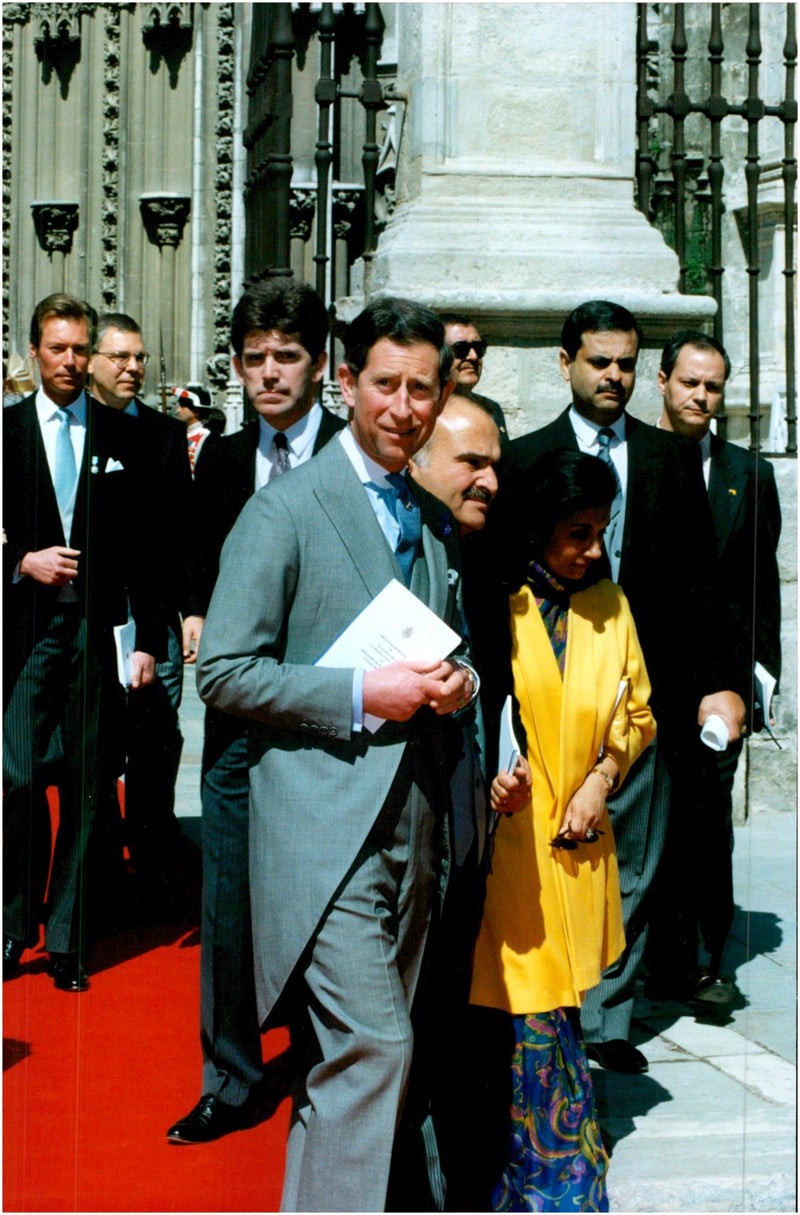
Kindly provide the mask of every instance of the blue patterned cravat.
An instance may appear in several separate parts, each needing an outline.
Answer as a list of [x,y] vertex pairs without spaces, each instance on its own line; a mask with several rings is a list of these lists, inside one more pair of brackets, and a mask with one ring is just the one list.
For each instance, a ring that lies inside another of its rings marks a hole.
[[69,543],[73,502],[77,479],[77,470],[75,456],[70,435],[71,410],[58,408],[57,411],[59,419],[59,428],[56,436],[54,472],[54,488],[64,529],[66,542]]
[[605,545],[611,568],[612,577],[614,581],[618,580],[620,566],[623,520],[623,494],[620,480],[610,452],[610,444],[615,435],[611,428],[605,427],[598,431],[599,458],[613,471],[616,487],[616,492],[612,505],[609,525],[605,534]]
[[421,537],[421,517],[419,508],[411,493],[407,478],[399,473],[387,473],[386,478],[393,490],[391,496],[393,512],[400,528],[400,536],[396,551],[396,555],[402,571],[406,585],[410,584],[411,575],[414,559]]

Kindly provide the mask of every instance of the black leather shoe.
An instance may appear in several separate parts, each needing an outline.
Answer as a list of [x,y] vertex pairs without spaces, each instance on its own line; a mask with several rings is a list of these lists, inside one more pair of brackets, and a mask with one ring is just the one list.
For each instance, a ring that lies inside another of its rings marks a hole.
[[77,993],[87,991],[90,985],[88,976],[81,966],[76,954],[51,952],[47,965],[47,972],[53,978],[55,987],[63,991]]
[[167,1132],[167,1138],[170,1142],[180,1144],[198,1144],[213,1141],[231,1132],[252,1127],[258,1120],[258,1111],[253,1101],[247,1100],[242,1106],[233,1106],[225,1103],[215,1096],[210,1094],[202,1097],[195,1107],[185,1117],[174,1124]]
[[3,980],[4,982],[15,977],[19,970],[21,956],[24,950],[23,943],[9,936],[4,936],[3,965]]
[[733,1003],[736,997],[736,988],[733,981],[723,976],[715,975],[711,973],[703,973],[699,979],[692,996],[693,1000],[704,1004],[719,1005],[727,1005]]
[[649,1066],[646,1058],[641,1052],[626,1040],[622,1039],[616,1039],[605,1042],[598,1042],[586,1043],[586,1051],[589,1058],[604,1068],[611,1070],[629,1074],[640,1074],[648,1071]]

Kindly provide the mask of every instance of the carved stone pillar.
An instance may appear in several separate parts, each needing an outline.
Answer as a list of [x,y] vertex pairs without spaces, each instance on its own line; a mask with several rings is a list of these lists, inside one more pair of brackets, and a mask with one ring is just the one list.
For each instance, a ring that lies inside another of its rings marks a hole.
[[[363,269],[361,295],[353,266],[353,310],[367,297],[385,293],[413,297],[441,309],[464,311],[474,317],[483,337],[491,341],[480,389],[508,406],[511,433],[520,434],[554,415],[564,405],[564,386],[556,365],[560,327],[569,311],[583,300],[612,297],[638,314],[653,348],[672,330],[714,314],[711,299],[677,293],[678,259],[634,205],[636,6],[631,3],[465,3],[405,3],[398,5],[398,92],[408,100],[396,178],[397,206],[383,230],[372,265]],[[481,48],[480,83],[476,87],[475,58],[465,48]],[[649,363],[641,368],[643,381],[656,373]],[[579,36],[566,34],[579,18]]]
[[53,266],[54,278],[60,290],[66,290],[66,257],[72,251],[73,236],[78,226],[79,216],[79,206],[78,202],[56,201],[36,201],[31,204],[34,225],[40,245],[49,254]]
[[291,265],[294,276],[302,281],[305,277],[305,247],[311,236],[316,208],[316,185],[310,184],[306,186],[295,186],[291,188],[289,216],[290,233]]
[[175,367],[176,339],[177,288],[175,252],[181,242],[190,211],[191,201],[190,195],[166,192],[140,195],[140,210],[148,238],[159,250],[159,295],[161,303],[159,337],[160,351],[168,368]]
[[332,191],[332,223],[334,242],[334,289],[336,294],[347,293],[349,289],[350,250],[351,242],[360,241],[364,222],[364,187],[360,185],[335,184]]

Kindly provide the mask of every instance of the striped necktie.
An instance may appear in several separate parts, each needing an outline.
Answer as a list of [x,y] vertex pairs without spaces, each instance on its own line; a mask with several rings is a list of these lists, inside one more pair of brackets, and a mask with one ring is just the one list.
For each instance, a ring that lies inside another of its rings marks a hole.
[[618,580],[621,556],[623,521],[623,493],[619,476],[610,452],[610,445],[615,436],[612,429],[605,427],[598,431],[599,458],[613,471],[616,487],[616,492],[611,508],[610,521],[605,534],[605,545],[611,568],[612,577],[614,581]]

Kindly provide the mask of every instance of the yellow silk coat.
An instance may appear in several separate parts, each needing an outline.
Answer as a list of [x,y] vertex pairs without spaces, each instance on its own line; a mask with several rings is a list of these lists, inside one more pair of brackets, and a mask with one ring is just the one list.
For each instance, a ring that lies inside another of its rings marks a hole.
[[[602,971],[621,954],[624,944],[617,864],[611,825],[606,811],[599,843],[578,845],[576,851],[554,850],[548,843],[559,831],[568,801],[596,762],[609,720],[611,725],[606,749],[619,765],[621,782],[656,730],[648,704],[650,686],[628,602],[618,585],[604,580],[572,596],[568,613],[566,660],[563,680],[531,589],[526,586],[510,598],[514,690],[527,736],[527,755],[532,771],[532,800],[517,814],[501,818],[497,829],[482,923],[476,947],[470,1002],[521,1014],[550,1011],[561,1006],[580,1006],[583,993],[598,982]],[[627,688],[611,720],[621,680]]]

